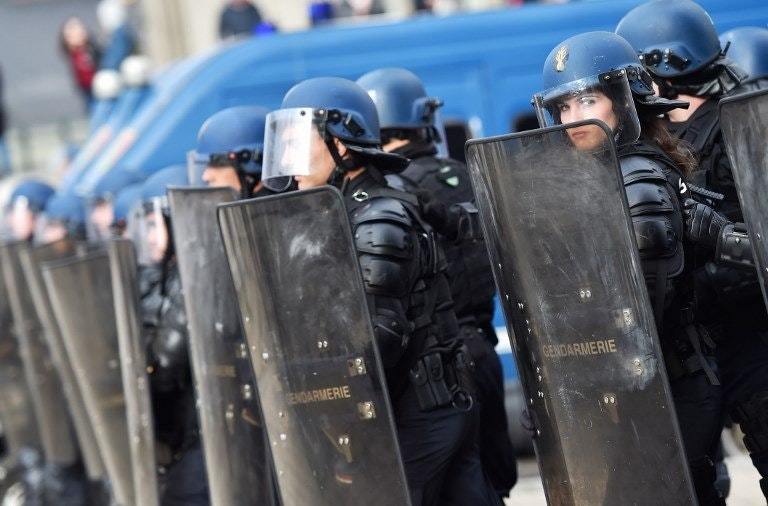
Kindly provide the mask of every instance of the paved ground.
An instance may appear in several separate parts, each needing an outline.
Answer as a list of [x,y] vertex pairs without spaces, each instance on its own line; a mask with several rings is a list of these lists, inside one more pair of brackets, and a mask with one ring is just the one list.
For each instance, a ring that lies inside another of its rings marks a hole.
[[[729,506],[765,506],[766,502],[761,493],[758,485],[759,475],[752,466],[750,460],[746,455],[739,453],[735,446],[726,441],[726,452],[731,454],[726,460],[732,482],[731,492],[727,502]],[[524,459],[520,464],[519,472],[521,477],[517,485],[513,490],[511,496],[506,502],[506,506],[544,506],[546,503],[535,459]]]

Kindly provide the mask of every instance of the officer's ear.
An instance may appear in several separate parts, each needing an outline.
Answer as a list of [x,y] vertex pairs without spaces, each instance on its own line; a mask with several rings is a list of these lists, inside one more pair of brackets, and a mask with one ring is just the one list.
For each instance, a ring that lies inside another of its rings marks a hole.
[[345,144],[339,139],[334,137],[334,142],[338,153],[341,158],[344,159],[348,153],[349,151]]

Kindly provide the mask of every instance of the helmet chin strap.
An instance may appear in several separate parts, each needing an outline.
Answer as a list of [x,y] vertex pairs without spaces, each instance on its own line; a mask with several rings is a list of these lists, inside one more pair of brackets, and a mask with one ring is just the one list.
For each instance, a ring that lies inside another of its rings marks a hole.
[[346,176],[349,171],[354,169],[353,163],[350,159],[345,160],[341,157],[333,137],[329,135],[325,137],[325,143],[334,161],[335,166],[327,181],[328,184],[338,188],[343,192],[346,186],[348,179]]

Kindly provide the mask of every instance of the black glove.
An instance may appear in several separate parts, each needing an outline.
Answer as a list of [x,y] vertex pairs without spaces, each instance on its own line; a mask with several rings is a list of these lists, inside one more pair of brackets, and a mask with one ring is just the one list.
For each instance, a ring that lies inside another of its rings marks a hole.
[[428,190],[418,189],[415,192],[421,206],[425,220],[440,234],[447,237],[455,237],[458,233],[458,222],[457,218],[442,201],[435,197],[433,193]]
[[684,202],[684,215],[686,236],[694,243],[703,244],[713,248],[717,247],[718,243],[721,239],[723,230],[730,221],[711,207],[687,198]]

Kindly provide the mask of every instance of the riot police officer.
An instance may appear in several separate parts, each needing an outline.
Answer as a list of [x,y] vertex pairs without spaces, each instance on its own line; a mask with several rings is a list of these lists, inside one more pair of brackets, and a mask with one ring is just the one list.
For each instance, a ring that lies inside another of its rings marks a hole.
[[141,199],[141,193],[142,183],[138,183],[124,187],[117,193],[112,204],[112,222],[110,225],[112,235],[122,238],[126,230],[129,215],[136,205]]
[[109,174],[101,179],[91,192],[91,196],[87,199],[86,220],[86,235],[89,242],[100,243],[109,239],[113,234],[111,228],[112,224],[115,219],[115,200],[120,191],[127,186],[138,183],[140,178],[133,172],[122,171]]
[[240,106],[222,110],[213,115],[204,122],[198,134],[196,149],[190,154],[193,182],[201,181],[210,186],[230,187],[239,192],[242,198],[249,198],[266,191],[260,181],[265,119],[269,111],[264,108],[253,106]]
[[[692,176],[692,182],[721,194],[725,197],[716,201],[716,209],[732,222],[743,222],[743,217],[719,121],[718,99],[734,91],[746,77],[743,71],[726,58],[711,18],[700,6],[688,0],[675,2],[652,1],[638,6],[627,14],[618,25],[616,32],[625,37],[639,54],[663,96],[676,97],[692,103],[688,111],[673,111],[668,114],[669,127],[676,136],[690,143],[699,159],[699,166]],[[768,343],[768,319],[755,271],[736,268],[724,264],[712,256],[714,251],[707,243],[695,251],[697,311],[708,318],[708,328],[716,340],[717,360],[724,391],[725,408],[734,420],[740,423],[754,464],[762,476],[761,485],[764,494],[768,496]],[[698,207],[693,212],[704,212]],[[750,257],[750,251],[741,254]]]
[[161,504],[165,506],[180,505],[208,505],[209,501],[204,459],[198,429],[198,421],[187,344],[187,320],[170,227],[170,214],[166,194],[167,186],[183,186],[188,184],[186,166],[174,166],[153,174],[142,184],[141,207],[138,218],[128,225],[138,246],[139,260],[143,267],[140,273],[142,319],[145,338],[156,434],[158,441],[157,455],[162,471],[160,478]]
[[35,242],[42,244],[49,244],[67,238],[78,240],[85,240],[86,227],[85,203],[83,199],[73,194],[67,193],[56,193],[47,202],[43,213],[37,221],[35,235]]
[[56,191],[50,185],[34,180],[29,180],[21,183],[14,189],[7,204],[9,236],[16,240],[23,241],[31,241],[37,224],[37,219],[44,209],[48,201]]
[[[473,200],[472,189],[465,165],[458,161],[438,156],[437,144],[444,143],[436,123],[436,110],[442,105],[439,99],[428,97],[423,84],[415,74],[403,68],[385,68],[369,72],[356,81],[366,90],[376,105],[380,124],[383,150],[408,157],[412,161],[402,173],[386,176],[391,185],[421,195],[430,221],[440,232],[448,264],[447,273],[461,334],[475,362],[475,374],[480,411],[479,441],[481,459],[485,470],[499,495],[506,497],[516,481],[517,473],[514,451],[509,435],[504,399],[503,375],[500,360],[494,348],[498,341],[492,323],[495,287],[484,243],[474,237],[457,237],[464,232],[445,230],[447,224],[440,207],[453,206],[460,216],[454,218],[457,225],[462,218],[463,205]],[[472,216],[464,213],[463,219],[472,220]]]
[[728,57],[734,61],[741,69],[745,71],[748,77],[739,87],[738,91],[749,91],[768,88],[768,29],[759,27],[742,27],[723,33],[720,37],[721,44]]
[[[677,189],[683,175],[691,170],[695,162],[679,141],[675,140],[660,122],[659,115],[674,108],[687,106],[684,102],[655,97],[651,78],[637,61],[635,51],[624,39],[610,32],[590,32],[567,39],[552,50],[544,65],[543,81],[546,89],[533,99],[544,126],[569,123],[586,119],[599,119],[610,127],[616,144],[628,203],[647,286],[651,300],[689,464],[700,504],[725,504],[714,488],[714,470],[709,452],[716,444],[721,429],[720,391],[705,337],[693,317],[690,306],[692,298],[683,242],[684,234],[682,207],[677,195]],[[604,142],[603,130],[592,124],[566,130],[569,139],[579,151],[599,152]]]
[[[441,253],[415,199],[410,195],[387,187],[384,174],[402,171],[408,161],[403,156],[382,152],[378,118],[374,103],[359,85],[344,79],[327,77],[306,80],[296,85],[285,95],[281,107],[267,116],[262,179],[267,187],[276,190],[286,189],[293,179],[301,190],[329,184],[338,187],[344,196],[355,241],[377,342],[384,365],[411,497],[415,505],[450,504],[498,504],[499,500],[484,479],[472,435],[477,414],[471,402],[466,353],[461,345]],[[429,374],[435,370],[447,371],[444,375]]]

